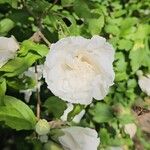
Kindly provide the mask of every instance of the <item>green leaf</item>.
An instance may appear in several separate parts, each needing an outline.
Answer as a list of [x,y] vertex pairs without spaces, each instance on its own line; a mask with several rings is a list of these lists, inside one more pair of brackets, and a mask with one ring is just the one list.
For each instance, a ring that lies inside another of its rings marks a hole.
[[119,81],[126,80],[128,77],[127,72],[126,74],[127,62],[125,61],[125,57],[123,53],[121,52],[117,52],[115,56],[115,61],[116,59],[115,65],[114,63],[116,75],[115,76],[115,81]]
[[89,8],[86,0],[75,0],[74,3],[73,7],[74,5],[74,10],[77,15],[81,18],[86,18],[84,19],[91,18],[92,17],[90,11],[90,9]]
[[115,81],[118,81],[116,82],[126,80],[128,79],[128,76],[126,72],[117,72],[115,76]]
[[125,14],[126,14],[126,10],[119,10],[117,11],[116,11],[110,14],[114,17],[119,17]]
[[66,24],[66,25],[64,29],[64,31],[66,27],[66,30],[69,30],[69,35],[80,35],[80,26],[78,25],[77,24],[74,16],[72,15],[70,15],[70,13],[66,11],[64,11],[60,14],[63,15],[63,19],[68,20],[69,23],[70,21],[70,25],[68,27],[67,22],[62,21]]
[[8,17],[14,22],[18,25],[21,24],[19,25],[24,25],[30,23],[31,23],[29,19],[30,16],[28,12],[24,9],[25,10],[21,9],[16,9],[12,10],[12,11],[11,15],[10,13]]
[[6,125],[14,129],[19,130],[29,130],[34,129],[36,122],[36,118],[33,112],[32,111],[26,104],[19,100],[13,97],[9,96],[5,96],[5,106],[1,106],[0,109],[0,121],[4,121]]
[[32,53],[29,52],[25,57],[17,57],[12,60],[8,61],[8,63],[6,63],[1,69],[0,67],[0,72],[4,73],[4,76],[11,77],[16,76],[22,73],[26,70],[35,62],[40,58],[41,58],[41,56],[36,54]]
[[104,103],[100,103],[100,102],[96,104],[89,112],[93,117],[93,120],[98,123],[109,122],[112,118],[113,120],[113,116],[112,111],[110,106]]
[[133,49],[130,52],[129,57],[131,61],[131,63],[132,71],[134,72],[136,71],[142,66],[148,67],[150,70],[150,54],[148,38],[144,39],[146,40],[136,40],[134,43]]
[[133,123],[134,121],[134,117],[130,114],[123,114],[125,115],[120,115],[118,118],[119,122],[123,125],[127,124],[128,123]]
[[[134,100],[135,102],[136,96],[134,92],[134,89],[132,88],[129,89],[127,89],[125,94],[127,98],[128,97],[130,99],[130,103],[133,103]],[[131,102],[131,100],[132,100],[132,101]]]
[[110,140],[110,135],[106,128],[101,128],[99,133],[101,141],[104,145],[108,145],[108,144]]
[[150,26],[147,24],[140,24],[139,23],[138,28],[136,32],[133,36],[133,38],[135,41],[140,40],[138,41],[142,40],[141,41],[144,39],[146,39],[146,38],[150,33]]
[[108,16],[107,19],[108,24],[110,24],[120,26],[123,19],[124,18],[119,17],[121,18],[113,18]]
[[6,80],[4,79],[0,79],[0,106],[4,105],[4,98],[6,90]]
[[25,76],[24,76],[21,78],[15,77],[7,79],[7,82],[8,86],[14,89],[19,90],[25,90],[34,88],[36,84],[36,81],[32,78]]
[[22,42],[21,47],[19,52],[20,56],[23,56],[27,54],[28,52],[33,51],[40,55],[42,57],[46,56],[46,54],[47,54],[49,49],[48,48],[47,46],[43,44],[39,44],[34,42],[30,40],[26,40]]
[[13,8],[17,8],[18,0],[0,0],[0,4],[6,3],[10,4]]
[[116,52],[115,57],[115,61],[116,59],[117,63],[115,63],[116,69],[115,67],[116,71],[123,72],[121,71],[126,70],[126,67],[127,63],[125,62],[125,58],[124,53],[120,52]]
[[136,87],[137,85],[137,83],[135,79],[129,79],[127,83],[127,87],[130,89],[132,89]]
[[89,19],[88,23],[89,21],[88,27],[89,25],[89,31],[90,31],[92,35],[97,34],[99,34],[101,32],[102,28],[104,25],[104,16],[102,15],[98,18],[93,18]]
[[5,36],[7,33],[8,32],[15,26],[14,22],[10,19],[8,18],[4,18],[6,19],[2,19],[0,22],[0,35],[1,35]]
[[44,150],[63,150],[63,148],[59,145],[58,144],[51,141],[48,141],[44,146]]
[[125,92],[126,90],[126,82],[118,82],[117,84],[116,82],[117,90],[117,91],[121,92]]
[[122,50],[126,50],[127,51],[131,49],[133,45],[133,42],[129,40],[123,39],[119,41],[118,48]]
[[49,98],[45,101],[44,106],[45,107],[48,109],[49,113],[51,113],[55,116],[53,117],[59,118],[63,115],[64,111],[67,107],[66,103],[59,98],[54,96],[53,96]]
[[109,39],[109,41],[113,46],[116,50],[118,46],[119,37],[111,37],[113,38]]
[[133,26],[137,23],[138,23],[138,19],[134,17],[128,17],[124,19],[123,19],[121,23],[121,30],[125,30],[128,29]]
[[41,0],[35,0],[33,1],[31,0],[26,2],[30,10],[31,9],[33,13],[36,17],[38,17],[43,14],[43,12],[47,11],[52,4],[52,3],[47,2],[49,1]]
[[115,25],[114,25],[109,24],[105,26],[105,31],[108,33],[115,35],[119,35],[120,31],[118,27]]
[[132,71],[135,72],[141,67],[145,58],[147,54],[144,48],[140,48],[136,49],[134,51],[134,49],[130,51],[129,57],[131,61],[131,63]]
[[63,6],[69,6],[76,0],[61,0],[62,7]]

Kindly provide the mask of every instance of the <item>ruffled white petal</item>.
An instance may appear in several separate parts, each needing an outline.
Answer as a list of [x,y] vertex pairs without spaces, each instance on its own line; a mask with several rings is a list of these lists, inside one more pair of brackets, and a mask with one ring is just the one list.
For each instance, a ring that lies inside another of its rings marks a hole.
[[78,103],[87,105],[91,103],[93,98],[100,100],[104,98],[108,92],[109,88],[113,83],[115,77],[112,64],[114,59],[114,51],[111,45],[107,43],[105,39],[99,36],[95,36],[90,39],[86,39],[82,37],[79,36],[75,37],[69,37],[62,39],[56,43],[51,45],[51,50],[47,55],[44,67],[44,77],[49,89],[53,92],[53,94],[57,96],[66,101],[73,103]]
[[87,149],[92,150],[97,150],[97,148],[100,142],[100,138],[99,140],[97,132],[94,129],[79,127],[71,127],[67,128],[61,129],[64,133],[64,135],[60,137],[59,136],[59,141],[63,147],[64,149],[65,150],[89,150]]

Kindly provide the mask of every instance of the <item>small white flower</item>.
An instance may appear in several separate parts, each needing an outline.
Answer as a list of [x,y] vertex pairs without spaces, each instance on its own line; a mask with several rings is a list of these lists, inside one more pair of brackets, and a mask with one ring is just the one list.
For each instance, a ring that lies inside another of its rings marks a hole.
[[26,71],[24,73],[25,75],[34,79],[38,78],[36,79],[40,80],[42,78],[43,70],[43,65],[37,65],[37,76],[35,72],[35,67],[31,67]]
[[99,140],[97,132],[93,129],[80,127],[71,127],[67,128],[61,129],[64,133],[64,135],[59,137],[58,139],[62,146],[63,146],[64,150],[97,150],[97,148],[100,142],[100,140]]
[[144,76],[143,75],[139,76],[139,78],[138,83],[142,91],[145,92],[149,97],[150,95],[150,75]]
[[39,80],[42,78],[43,69],[43,65],[38,65],[37,68],[38,73],[35,73],[35,67],[31,67],[26,71],[22,74],[27,75],[25,76],[30,77],[34,80],[36,81],[37,79],[38,81],[37,85],[35,85],[35,87],[31,89],[24,90],[20,90],[20,93],[24,93],[24,98],[27,103],[28,103],[33,92],[36,92],[37,87],[40,92],[40,88],[42,84]]
[[62,116],[59,118],[63,121],[67,121],[68,114],[73,110],[73,104],[69,103],[67,103],[67,108],[64,112]]
[[32,95],[32,92],[36,92],[36,89],[29,89],[25,90],[20,90],[19,92],[24,94],[24,100],[28,103],[29,103],[31,95]]
[[73,118],[73,122],[78,123],[79,123],[83,116],[84,116],[85,112],[85,110],[83,110]]
[[19,45],[15,38],[13,36],[9,38],[5,37],[0,37],[0,69],[6,62],[7,64],[8,60],[14,58],[16,54],[16,52],[19,48]]
[[110,86],[113,85],[114,77],[114,73],[112,63],[114,60],[114,49],[110,44],[106,42],[106,39],[99,36],[95,36],[90,39],[86,39],[82,37],[78,36],[76,37],[69,37],[62,39],[56,43],[51,45],[51,50],[47,55],[44,67],[44,77],[49,89],[53,92],[53,94],[57,96],[66,101],[73,103],[78,103],[87,105],[91,103],[93,98],[100,100],[104,98],[108,92]]
[[126,134],[129,134],[130,138],[133,138],[135,135],[137,130],[137,126],[133,123],[128,123],[130,124],[127,124],[124,126],[124,130]]
[[[67,108],[64,112],[63,115],[59,118],[63,121],[67,121],[68,114],[72,111],[74,107],[73,104],[69,103],[67,103]],[[82,110],[80,113],[75,116],[74,117],[72,121],[75,123],[79,123],[85,113],[85,110]]]

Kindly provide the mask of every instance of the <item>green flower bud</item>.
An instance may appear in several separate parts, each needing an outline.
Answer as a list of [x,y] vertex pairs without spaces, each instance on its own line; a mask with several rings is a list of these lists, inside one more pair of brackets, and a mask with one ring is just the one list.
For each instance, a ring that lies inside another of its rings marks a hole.
[[48,122],[46,122],[48,121],[44,119],[40,119],[37,123],[35,127],[36,132],[40,135],[44,135],[48,134],[50,130],[50,126]]
[[51,141],[47,142],[44,146],[44,150],[63,150],[59,145]]
[[39,138],[39,140],[43,143],[49,142],[48,141],[48,135],[41,135]]

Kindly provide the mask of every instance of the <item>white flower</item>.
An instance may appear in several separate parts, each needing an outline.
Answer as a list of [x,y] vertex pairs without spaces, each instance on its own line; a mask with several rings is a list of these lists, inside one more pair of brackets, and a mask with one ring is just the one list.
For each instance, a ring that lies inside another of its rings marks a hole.
[[[73,104],[69,103],[67,103],[67,108],[64,112],[63,115],[59,118],[63,121],[67,121],[68,114],[72,111],[74,107]],[[80,113],[75,116],[74,117],[72,121],[75,123],[79,123],[83,116],[84,116],[85,112],[84,108]]]
[[64,150],[97,150],[97,148],[100,142],[100,140],[99,140],[97,132],[93,129],[80,127],[71,127],[67,128],[61,129],[64,133],[64,135],[59,137],[58,139],[62,146],[63,146]]
[[127,124],[124,126],[124,130],[126,134],[129,134],[130,138],[133,138],[135,135],[137,130],[137,126],[133,123],[128,123],[130,124]]
[[36,86],[30,89],[25,90],[21,90],[18,92],[23,93],[24,93],[24,98],[27,103],[28,103],[33,92],[36,92],[37,87],[40,92],[40,88],[42,84],[39,80],[42,78],[43,69],[43,65],[37,65],[37,71],[39,72],[35,73],[35,67],[31,67],[20,76],[24,75],[23,74],[27,76],[27,77],[31,77],[32,79],[36,81],[37,79],[38,81],[37,85],[34,85]]
[[35,67],[31,67],[26,71],[23,73],[27,76],[35,79],[37,78],[39,81],[42,77],[43,71],[43,65],[37,65],[37,76],[35,72]]
[[69,103],[67,103],[67,108],[64,112],[62,116],[59,118],[63,121],[67,121],[68,114],[73,110],[73,104]]
[[79,123],[83,116],[84,116],[85,112],[85,110],[83,110],[73,118],[73,122],[78,123]]
[[8,60],[14,58],[15,54],[16,56],[16,52],[19,48],[19,45],[15,38],[13,36],[9,38],[5,37],[0,37],[0,69],[6,62],[7,64]]
[[69,37],[62,39],[56,43],[51,45],[51,50],[47,55],[44,67],[44,77],[49,89],[57,96],[66,101],[73,103],[78,103],[87,105],[91,103],[93,98],[100,100],[104,98],[108,92],[110,86],[113,85],[114,77],[114,73],[112,63],[114,60],[114,51],[112,46],[108,43],[107,43],[105,39],[99,36],[95,36],[90,39],[86,39],[82,37],[79,36],[75,37]]
[[142,76],[139,76],[139,78],[138,83],[142,91],[145,92],[149,97],[150,95],[150,75],[144,76],[140,75]]

